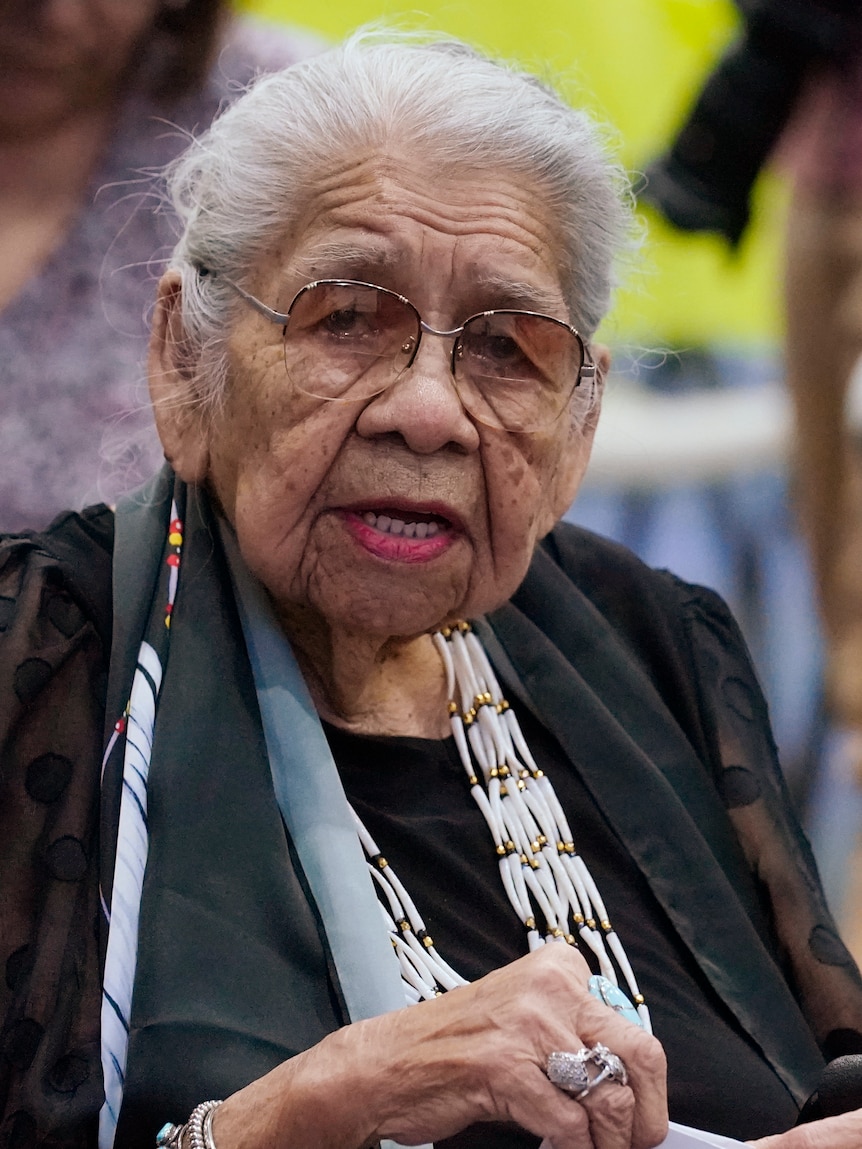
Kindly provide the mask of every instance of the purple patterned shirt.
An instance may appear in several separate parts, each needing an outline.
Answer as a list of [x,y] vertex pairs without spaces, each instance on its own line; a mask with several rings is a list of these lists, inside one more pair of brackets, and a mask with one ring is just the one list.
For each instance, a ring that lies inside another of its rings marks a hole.
[[221,106],[235,97],[255,74],[284,66],[320,48],[315,39],[244,21],[234,24],[202,90],[164,110],[132,93],[124,104],[107,154],[92,180],[85,204],[64,241],[0,315],[0,531],[44,526],[58,511],[102,500],[111,501],[149,476],[161,463],[162,456],[149,407],[145,369],[149,319],[157,281],[176,236],[175,221],[161,203],[153,175],[182,150],[190,132],[201,133]]

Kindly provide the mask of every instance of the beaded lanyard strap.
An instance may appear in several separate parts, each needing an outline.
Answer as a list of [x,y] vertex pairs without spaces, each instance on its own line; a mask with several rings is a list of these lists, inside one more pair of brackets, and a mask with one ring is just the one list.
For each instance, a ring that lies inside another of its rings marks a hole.
[[[596,959],[600,972],[596,994],[651,1032],[650,1016],[630,963],[587,866],[575,848],[569,824],[549,779],[534,761],[514,713],[504,696],[485,652],[469,624],[463,621],[432,636],[446,670],[450,723],[472,795],[492,835],[504,889],[527,934],[530,951],[555,940],[576,946],[576,935]],[[439,955],[415,904],[355,812],[358,833],[377,889],[389,937],[399,959],[406,999],[412,1004],[468,982]],[[619,988],[621,976],[631,999]]]

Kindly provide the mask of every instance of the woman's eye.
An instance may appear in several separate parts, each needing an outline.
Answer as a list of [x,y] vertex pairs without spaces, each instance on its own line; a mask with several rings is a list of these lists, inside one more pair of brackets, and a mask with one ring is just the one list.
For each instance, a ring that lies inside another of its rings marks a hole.
[[504,336],[490,336],[485,339],[485,354],[487,358],[500,362],[513,362],[524,357],[520,348],[514,339]]
[[325,331],[338,337],[346,337],[359,334],[363,326],[360,315],[355,308],[343,308],[332,312],[326,316],[321,325]]
[[516,340],[509,336],[489,334],[478,334],[465,341],[464,350],[477,366],[486,371],[504,371],[529,366],[529,361]]

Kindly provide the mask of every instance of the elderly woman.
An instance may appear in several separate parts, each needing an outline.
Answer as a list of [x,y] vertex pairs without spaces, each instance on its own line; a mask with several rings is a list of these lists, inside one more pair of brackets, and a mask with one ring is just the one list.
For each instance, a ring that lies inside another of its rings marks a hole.
[[781,1149],[858,1146],[860,1113],[789,1131],[828,1058],[862,1048],[862,984],[830,921],[807,848],[787,806],[758,686],[736,628],[715,595],[647,569],[617,546],[555,521],[574,496],[588,459],[608,356],[590,341],[609,299],[612,260],[628,229],[624,187],[586,120],[540,84],[458,46],[361,35],[342,48],[257,83],[174,167],[170,181],[185,228],[158,292],[151,355],[152,396],[168,466],[136,499],[59,518],[46,533],[7,539],[0,550],[2,800],[0,810],[4,1145],[361,1148],[381,1141],[490,1149],[646,1149],[664,1138],[667,1118]]

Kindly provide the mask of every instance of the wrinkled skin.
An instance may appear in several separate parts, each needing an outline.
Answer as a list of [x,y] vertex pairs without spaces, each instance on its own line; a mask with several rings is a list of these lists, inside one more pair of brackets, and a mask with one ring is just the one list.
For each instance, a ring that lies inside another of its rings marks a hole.
[[[507,600],[524,577],[536,540],[547,532],[573,498],[587,462],[593,427],[574,426],[565,413],[545,434],[513,435],[478,424],[464,412],[449,371],[450,341],[425,337],[413,365],[388,391],[365,403],[323,403],[292,390],[286,375],[280,328],[244,307],[229,338],[230,386],[225,406],[212,425],[191,415],[172,389],[171,363],[157,359],[153,368],[154,393],[165,451],[183,477],[207,481],[236,529],[243,556],[271,594],[298,653],[322,714],[353,729],[395,733],[392,724],[400,714],[410,734],[443,734],[447,730],[441,668],[426,633],[449,621],[483,613]],[[404,161],[360,156],[336,168],[310,201],[293,233],[276,242],[255,270],[248,288],[273,306],[285,307],[310,279],[341,276],[379,283],[409,296],[432,326],[448,329],[484,307],[520,305],[568,318],[557,269],[550,254],[559,246],[536,191],[496,173],[493,182],[449,179],[429,173]],[[355,521],[366,509],[400,516],[437,515],[447,524],[445,540],[430,557],[414,544],[405,554],[385,555]],[[176,276],[162,281],[160,314],[167,325],[178,303]]]
[[[211,421],[193,404],[193,374],[182,356],[180,277],[168,272],[160,285],[151,357],[151,387],[165,453],[183,479],[207,484],[234,527],[245,562],[265,585],[295,649],[321,715],[350,730],[435,737],[447,734],[445,681],[428,632],[449,621],[486,612],[509,599],[526,572],[535,544],[570,504],[586,467],[594,427],[564,417],[542,434],[513,435],[481,425],[466,414],[452,382],[448,341],[425,338],[414,363],[388,391],[363,403],[327,403],[298,394],[287,377],[280,328],[243,306],[229,335],[230,379],[225,405]],[[441,1139],[475,1122],[513,1120],[559,1149],[648,1149],[663,1140],[667,1125],[665,1060],[658,1042],[588,995],[586,962],[571,946],[552,945],[436,1000],[345,1027],[226,1100],[213,1125],[219,1149],[359,1149],[389,1137],[410,1145]],[[539,190],[498,172],[452,178],[400,156],[358,155],[334,166],[290,232],[274,241],[245,286],[275,309],[285,309],[301,286],[315,278],[353,278],[377,283],[410,297],[430,325],[447,330],[485,308],[520,306],[568,319],[554,252],[559,243]],[[580,1101],[552,1086],[543,1072],[548,1053],[601,1041],[623,1058],[629,1084],[608,1083]],[[814,1127],[761,1141],[761,1149],[843,1149],[858,1145],[858,1122]],[[436,521],[436,539],[394,539],[376,525],[379,517]],[[603,370],[607,354],[593,349]]]

